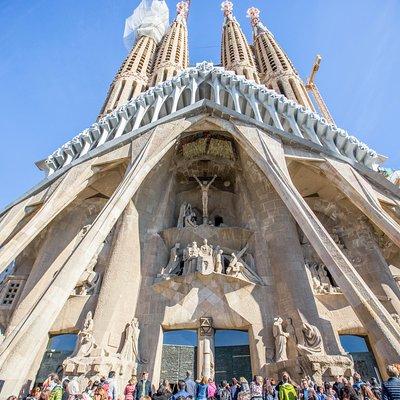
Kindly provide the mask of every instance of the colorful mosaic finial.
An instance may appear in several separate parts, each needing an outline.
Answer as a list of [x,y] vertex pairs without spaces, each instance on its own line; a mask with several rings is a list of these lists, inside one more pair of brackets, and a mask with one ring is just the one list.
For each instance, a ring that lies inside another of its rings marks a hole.
[[260,11],[259,9],[255,7],[252,7],[247,10],[247,17],[251,19],[251,23],[253,27],[256,27],[260,22]]
[[233,4],[231,1],[227,0],[226,0],[221,3],[221,10],[225,12],[224,13],[225,17],[231,17],[233,13]]

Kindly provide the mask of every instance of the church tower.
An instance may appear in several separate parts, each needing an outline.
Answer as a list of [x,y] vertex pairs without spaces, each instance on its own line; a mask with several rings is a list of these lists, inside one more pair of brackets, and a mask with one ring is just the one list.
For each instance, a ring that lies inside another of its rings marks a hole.
[[[118,398],[129,379],[147,370],[155,387],[164,380],[175,381],[190,369],[194,379],[211,378],[218,382],[240,376],[250,379],[257,374],[278,379],[285,370],[298,382],[307,376],[319,385],[334,380],[335,375],[350,376],[360,363],[364,380],[378,373],[385,379],[385,367],[400,360],[400,208],[400,189],[377,172],[383,158],[365,144],[315,111],[304,84],[287,56],[259,18],[259,10],[250,8],[255,44],[250,47],[233,12],[232,1],[223,1],[222,66],[205,61],[189,67],[187,19],[190,1],[179,1],[176,16],[171,25],[165,0],[142,0],[132,16],[132,49],[112,83],[100,118],[36,165],[47,174],[40,183],[0,212],[0,400],[15,394],[26,395],[32,387],[42,384],[53,371],[77,381],[81,394],[90,382],[114,372]],[[344,348],[348,335],[357,348]],[[157,10],[166,8],[162,18]]]
[[233,2],[226,0],[222,4],[222,10],[224,13],[224,20],[222,38],[222,52],[221,56],[222,60],[222,64],[225,69],[233,71],[238,75],[243,75],[248,79],[253,80],[258,83],[259,81],[253,53],[241,28],[233,13]]
[[177,5],[177,15],[163,39],[158,52],[151,80],[151,85],[153,86],[170,79],[184,69],[188,67],[189,63],[188,37],[187,24],[187,18],[189,10],[189,1],[180,1]]
[[259,16],[260,12],[257,8],[253,7],[248,10],[248,17],[250,18],[253,29],[253,33],[254,41],[253,46],[260,76],[261,83],[292,100],[314,111],[313,104],[300,77],[289,58],[278,43],[273,35],[262,23]]

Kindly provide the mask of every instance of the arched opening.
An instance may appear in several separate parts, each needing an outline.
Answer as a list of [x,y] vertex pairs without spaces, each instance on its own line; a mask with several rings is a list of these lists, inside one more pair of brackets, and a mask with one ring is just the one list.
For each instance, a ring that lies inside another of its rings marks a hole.
[[200,100],[206,99],[214,101],[214,94],[211,85],[207,82],[202,82],[199,86],[196,93],[196,102]]
[[77,334],[73,333],[63,334],[50,336],[50,338],[45,352],[38,372],[36,377],[36,381],[35,385],[41,385],[47,378],[50,373],[55,372],[62,375],[62,365],[65,359],[73,354],[76,346],[77,338]]
[[234,377],[238,378],[243,376],[249,381],[251,381],[252,375],[249,339],[248,331],[234,330],[216,330],[214,338],[215,348],[215,381],[218,383],[225,379],[229,381]]
[[375,358],[371,349],[367,336],[363,336],[347,334],[343,334],[339,336],[341,344],[345,351],[350,354],[354,362],[354,368],[361,376],[362,380],[367,381],[372,377],[376,377],[379,381],[381,379]]
[[163,336],[163,348],[160,377],[161,381],[166,378],[171,383],[176,382],[186,376],[186,371],[192,371],[194,378],[197,374],[197,349],[198,339],[196,330],[174,330],[172,331],[164,331]]
[[216,215],[214,219],[215,223],[216,228],[217,227],[221,227],[219,226],[223,225],[223,217],[219,215]]

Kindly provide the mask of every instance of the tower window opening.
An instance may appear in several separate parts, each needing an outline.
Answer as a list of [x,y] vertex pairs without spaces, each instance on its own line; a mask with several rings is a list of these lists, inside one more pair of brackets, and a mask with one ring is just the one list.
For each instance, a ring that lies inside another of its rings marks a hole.
[[300,93],[293,79],[291,77],[289,80],[289,83],[291,87],[296,99],[298,103],[304,106],[305,105],[303,101]]
[[282,85],[282,81],[278,81],[277,83],[279,90],[282,95],[286,96],[286,95],[283,84]]
[[114,107],[113,108],[117,107],[119,101],[121,97],[121,96],[126,84],[126,80],[123,80],[121,86],[120,91],[119,89],[118,95],[114,103]]

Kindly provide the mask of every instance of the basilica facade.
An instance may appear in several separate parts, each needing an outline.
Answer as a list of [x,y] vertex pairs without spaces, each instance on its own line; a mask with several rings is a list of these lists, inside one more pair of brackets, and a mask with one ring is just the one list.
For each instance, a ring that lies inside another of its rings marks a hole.
[[[385,366],[400,360],[400,189],[376,171],[383,158],[355,137],[337,127],[318,93],[315,99],[272,33],[262,24],[258,9],[249,9],[254,41],[250,45],[234,15],[232,1],[223,1],[221,66],[205,62],[189,67],[187,15],[190,3],[179,2],[176,17],[168,27],[155,19],[164,1],[143,2],[144,16],[137,22],[135,42],[112,83],[97,121],[37,165],[47,174],[44,180],[5,209],[0,216],[0,325],[2,336],[0,350],[0,399],[31,387],[55,367],[65,376],[77,377],[82,386],[115,370],[120,389],[132,375],[148,370],[155,385],[163,378],[175,379],[188,368],[198,377],[275,376],[287,370],[297,382],[306,375],[318,382],[332,380],[335,375],[351,375],[356,365],[385,378]],[[369,355],[349,354],[342,339],[347,336],[363,338]],[[68,353],[51,351],[56,338],[75,337]],[[225,343],[217,337],[246,337],[239,343]],[[165,338],[192,336],[190,345]]]

